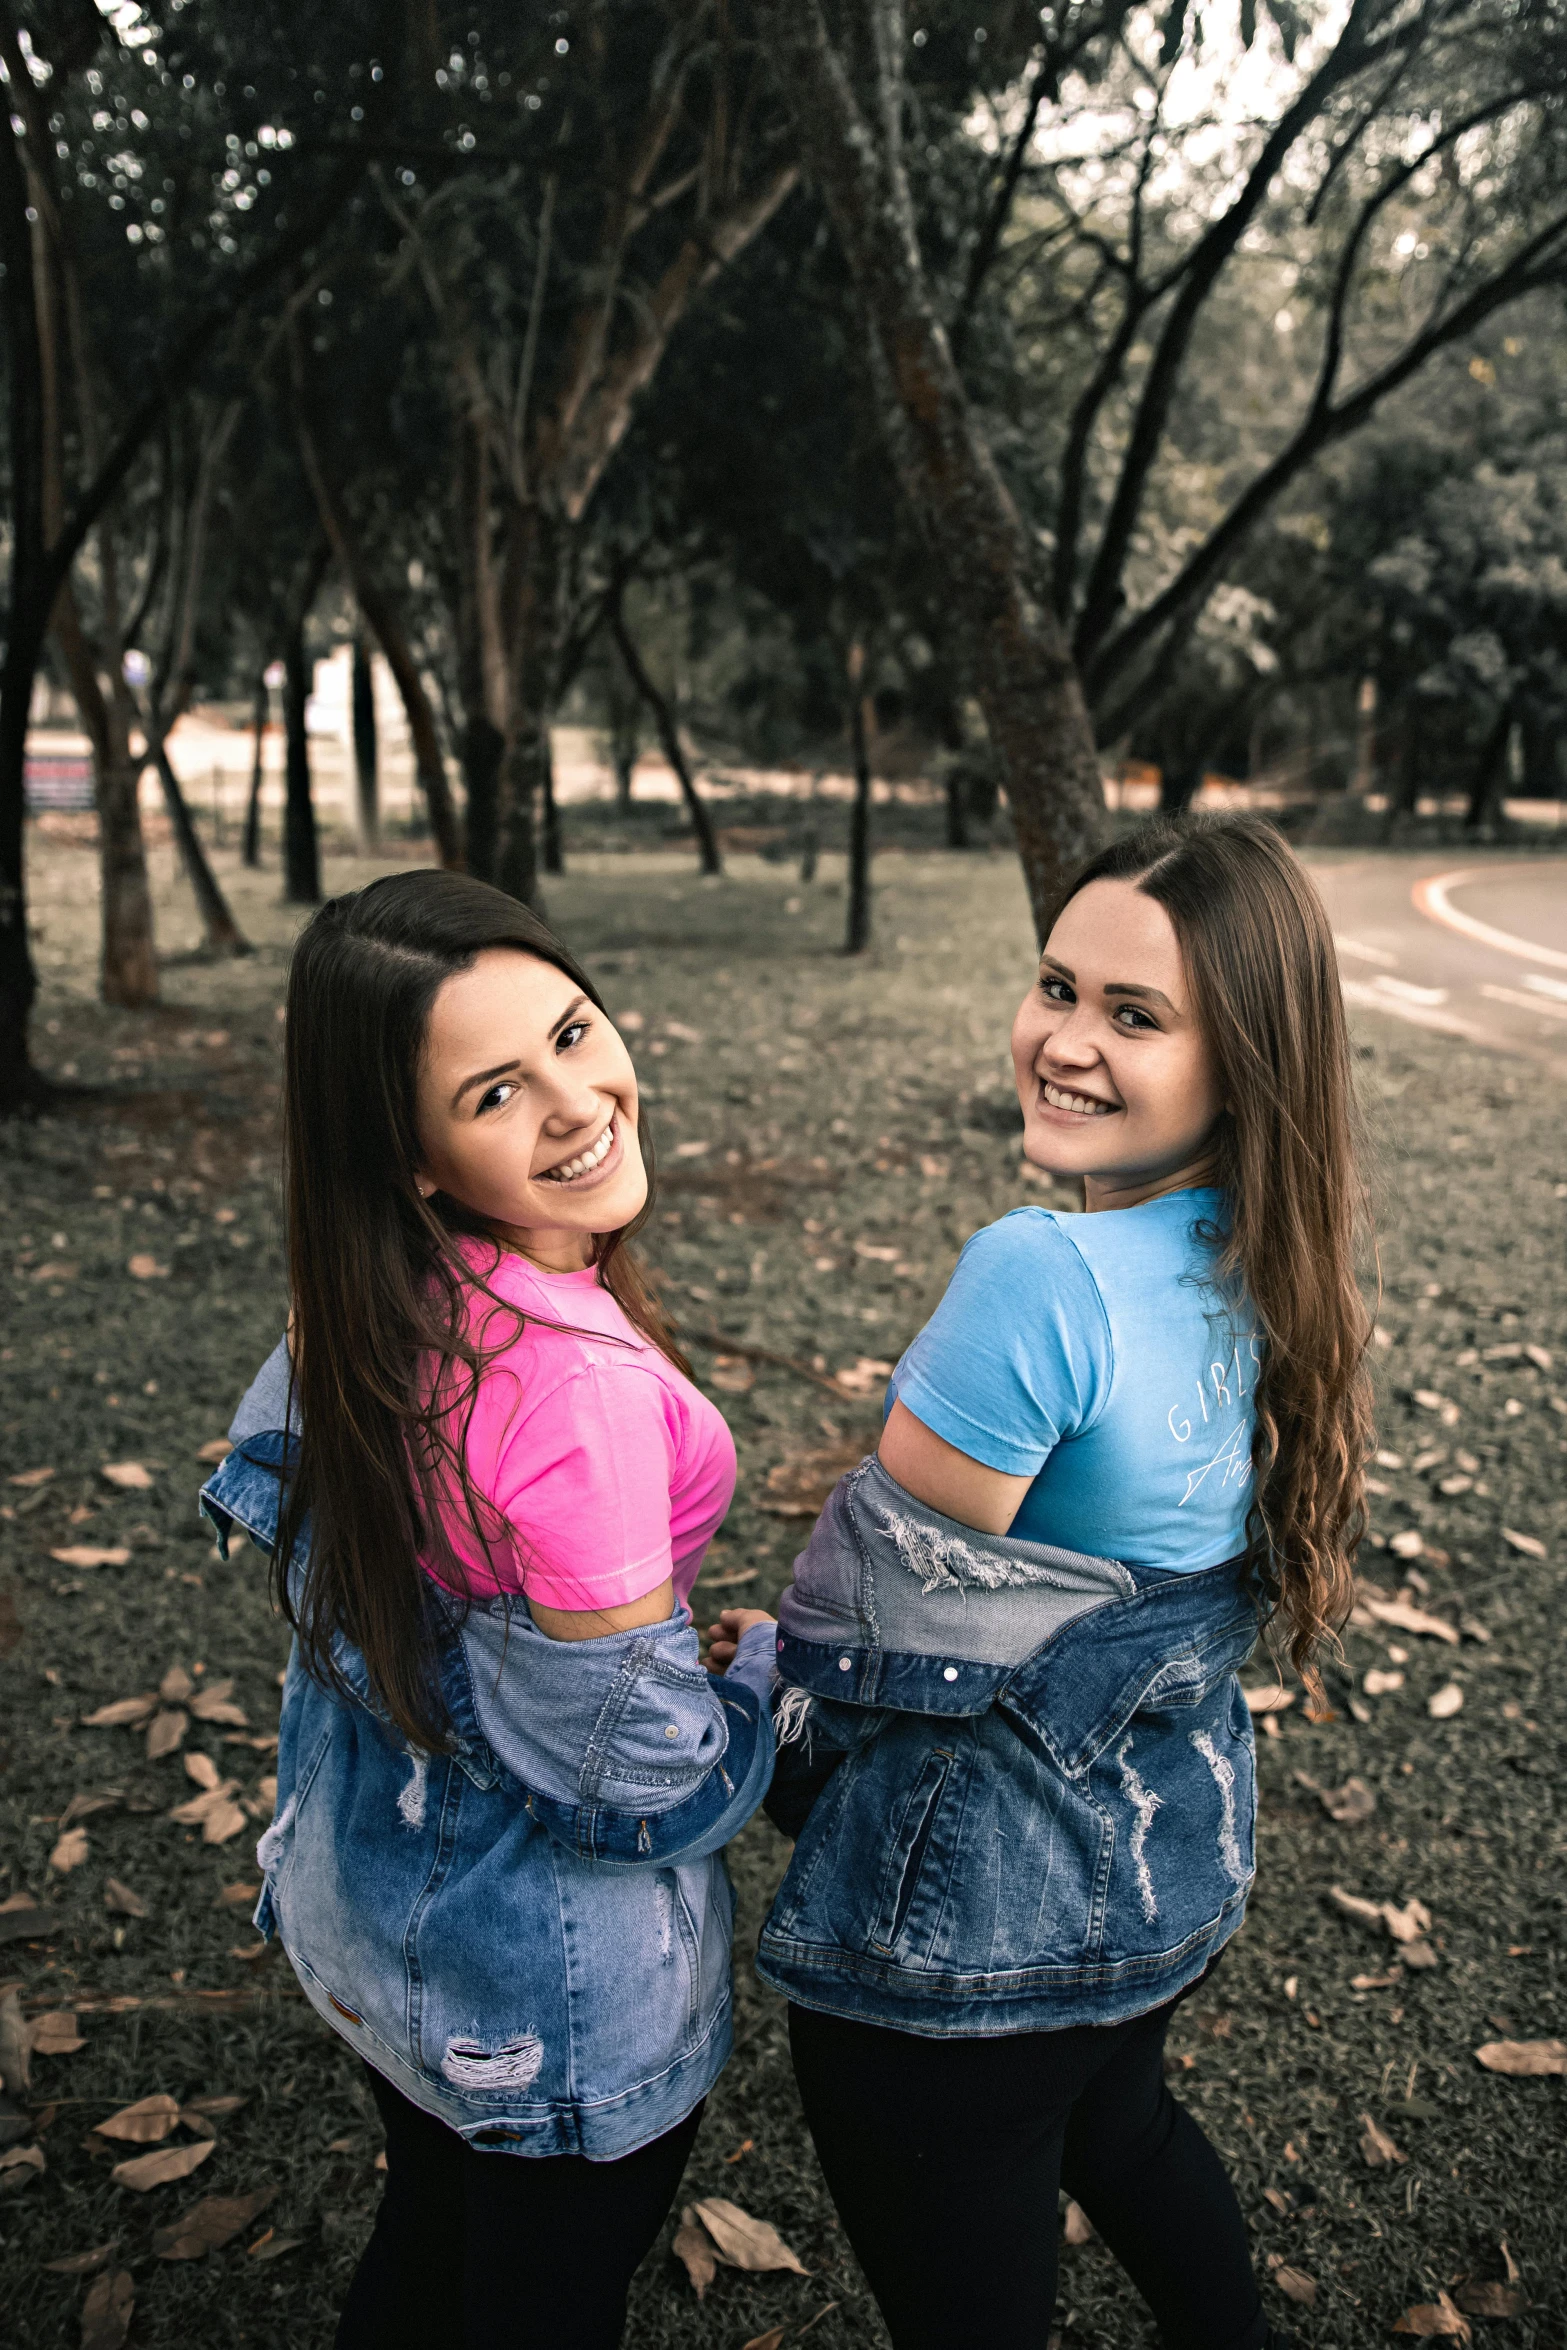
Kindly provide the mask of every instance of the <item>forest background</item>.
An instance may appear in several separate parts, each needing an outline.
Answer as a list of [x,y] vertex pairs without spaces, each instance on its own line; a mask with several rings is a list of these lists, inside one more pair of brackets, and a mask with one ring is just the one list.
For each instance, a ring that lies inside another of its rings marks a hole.
[[[24,846],[28,725],[64,717],[87,737],[100,848],[103,998],[144,1005],[159,991],[141,787],[155,779],[214,953],[244,950],[168,741],[200,709],[256,727],[245,855],[257,855],[265,730],[282,717],[285,894],[307,904],[321,892],[307,709],[318,655],[354,646],[356,785],[343,810],[367,847],[379,834],[373,648],[387,666],[433,852],[528,897],[565,852],[553,730],[574,717],[605,747],[625,819],[639,739],[659,743],[706,872],[722,861],[702,775],[854,772],[848,943],[865,942],[872,770],[924,785],[954,846],[1003,812],[1039,918],[1064,870],[1105,833],[1104,773],[1155,778],[1165,805],[1186,806],[1211,771],[1396,829],[1455,794],[1471,833],[1492,834],[1509,795],[1558,796],[1567,694],[1562,288],[1567,274],[1567,19],[1558,0],[1353,0],[1348,7],[1173,5],[635,0],[531,10],[377,0],[319,9],[5,0],[0,47],[11,105],[0,160],[8,412],[8,626],[0,689],[0,1103],[35,1102]],[[809,864],[820,825],[815,795],[782,826]],[[34,803],[50,798],[47,734],[34,734]],[[775,820],[778,806],[727,806],[730,825]]]

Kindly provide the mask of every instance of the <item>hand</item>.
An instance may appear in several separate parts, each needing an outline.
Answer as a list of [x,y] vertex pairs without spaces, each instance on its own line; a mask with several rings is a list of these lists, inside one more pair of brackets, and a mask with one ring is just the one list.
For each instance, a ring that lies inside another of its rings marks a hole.
[[776,1619],[765,1609],[730,1608],[723,1611],[715,1623],[709,1627],[710,1645],[707,1662],[710,1670],[723,1672],[733,1660],[740,1639],[747,1630],[758,1624],[773,1624]]

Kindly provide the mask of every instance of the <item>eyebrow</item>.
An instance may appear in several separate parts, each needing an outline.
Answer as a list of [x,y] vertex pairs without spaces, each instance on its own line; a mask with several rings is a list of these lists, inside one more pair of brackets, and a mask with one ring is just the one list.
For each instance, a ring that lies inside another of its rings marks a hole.
[[[1123,996],[1159,1004],[1173,1013],[1178,1013],[1178,1008],[1161,990],[1135,983],[1106,982],[1102,991],[1106,996]],[[1047,955],[1041,957],[1042,963],[1075,986],[1075,974],[1055,958]]]
[[[453,1095],[450,1106],[455,1109],[467,1093],[519,1069],[520,1063],[516,1057],[505,1063],[472,1075],[465,1079]],[[579,992],[547,1031],[546,1042],[552,1041],[589,999],[585,994]]]

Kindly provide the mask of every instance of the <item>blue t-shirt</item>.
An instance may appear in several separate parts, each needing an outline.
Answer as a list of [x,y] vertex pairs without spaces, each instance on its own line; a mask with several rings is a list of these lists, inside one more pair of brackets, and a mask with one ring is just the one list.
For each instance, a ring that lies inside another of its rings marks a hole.
[[1193,1572],[1240,1554],[1251,1497],[1253,1403],[1264,1341],[1249,1305],[1231,1314],[1210,1279],[1212,1250],[1198,1230],[1222,1223],[1226,1200],[1218,1189],[1193,1188],[1126,1209],[1063,1215],[1034,1205],[1013,1211],[968,1241],[940,1307],[898,1364],[887,1392],[936,1434],[988,1468],[1034,1479],[1010,1530],[1014,1535],[1144,1567]]

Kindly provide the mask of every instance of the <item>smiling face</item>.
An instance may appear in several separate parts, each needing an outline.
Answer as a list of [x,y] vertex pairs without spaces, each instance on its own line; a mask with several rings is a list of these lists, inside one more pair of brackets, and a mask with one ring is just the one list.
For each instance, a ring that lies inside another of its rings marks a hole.
[[1064,908],[1047,941],[1037,980],[1017,1013],[1012,1036],[1014,1071],[1025,1120],[1024,1153],[1031,1162],[1057,1176],[1082,1178],[1089,1210],[1131,1206],[1160,1193],[1211,1180],[1211,1142],[1225,1103],[1209,1047],[1199,1026],[1177,937],[1165,908],[1130,881],[1097,880],[1078,892]]
[[615,1027],[565,972],[525,952],[505,948],[482,952],[470,968],[443,982],[431,1007],[418,1086],[419,1188],[427,1197],[437,1189],[479,1216],[546,1270],[569,1271],[590,1263],[592,1237],[630,1224],[647,1200],[647,1180],[638,1142],[638,1088],[630,1057]]

